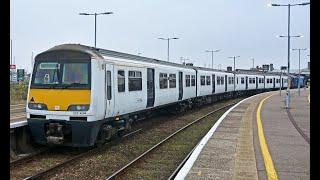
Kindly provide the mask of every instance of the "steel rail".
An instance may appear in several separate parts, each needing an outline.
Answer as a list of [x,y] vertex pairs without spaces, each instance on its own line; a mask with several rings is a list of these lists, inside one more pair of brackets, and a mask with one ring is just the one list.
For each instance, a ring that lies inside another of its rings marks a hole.
[[[116,176],[123,172],[138,161],[139,160],[144,157],[152,151],[159,147],[177,134],[181,132],[187,128],[205,118],[210,115],[228,107],[232,106],[233,105],[237,103],[232,103],[227,105],[226,105],[210,112],[199,118],[189,123],[173,133],[152,147],[130,162],[117,171],[113,173],[113,174],[106,178],[106,180],[113,179],[115,179]],[[189,158],[185,158],[185,160]]]
[[[11,108],[10,106],[10,111],[20,110],[25,110],[26,107],[24,106],[17,108]],[[19,112],[20,112],[21,111],[19,111]]]
[[200,142],[199,142],[188,154],[181,162],[179,165],[175,170],[170,176],[168,179],[169,180],[174,179],[174,178],[178,173],[183,166],[187,161],[193,152],[196,148]]
[[24,157],[14,160],[10,162],[10,168],[12,168],[13,167],[29,161],[34,157],[38,155],[43,154],[43,153],[48,151],[50,149],[48,148],[44,148],[40,149],[40,151],[36,152]]
[[[25,178],[25,180],[41,179],[45,176],[53,174],[55,170],[59,169],[68,165],[72,164],[76,162],[82,158],[95,154],[103,150],[109,145],[112,144],[110,143],[112,142],[104,144],[105,145],[101,147],[97,147],[88,151],[75,156],[65,161],[50,168],[42,171],[30,177]],[[142,131],[142,129],[138,129],[138,130],[131,132],[125,135],[120,139],[123,139],[129,137],[141,131]]]
[[12,104],[14,105],[10,105],[10,107],[23,106],[27,105],[25,104]]

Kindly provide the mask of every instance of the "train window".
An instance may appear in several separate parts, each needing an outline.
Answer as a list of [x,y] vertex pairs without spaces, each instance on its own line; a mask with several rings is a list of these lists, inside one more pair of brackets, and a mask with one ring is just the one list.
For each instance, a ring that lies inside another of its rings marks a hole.
[[112,96],[111,80],[111,71],[107,71],[107,100],[111,100]]
[[137,91],[142,90],[142,75],[140,71],[129,71],[129,91]]
[[272,79],[270,79],[270,83],[272,83]]
[[186,87],[190,87],[190,75],[186,75],[185,77],[186,83]]
[[255,78],[252,78],[252,83],[255,84]]
[[225,77],[221,76],[221,85],[225,84],[224,83],[224,78]]
[[165,73],[160,73],[159,77],[160,89],[164,89],[168,88],[168,83],[167,74]]
[[210,76],[206,76],[206,85],[211,85],[211,80]]
[[170,74],[169,77],[169,88],[176,88],[176,74]]
[[234,77],[232,77],[232,84],[234,84]]
[[195,75],[191,75],[191,86],[195,86]]
[[[62,80],[62,84],[70,85],[75,84],[88,84],[88,64],[86,63],[65,63],[63,66]],[[57,67],[59,70],[59,66]],[[54,72],[53,76],[55,74]],[[41,63],[40,65],[42,65]],[[61,64],[57,64],[59,65]],[[59,77],[59,74],[58,75]]]
[[241,77],[241,84],[244,84],[244,77]]
[[237,85],[238,83],[238,76],[237,78]]
[[220,85],[220,76],[217,76],[217,85]]
[[249,79],[249,84],[253,83],[252,82],[252,79],[250,77]]
[[124,70],[118,70],[118,92],[125,92],[125,74]]
[[204,84],[205,86],[205,76],[201,76],[200,79],[202,87]]

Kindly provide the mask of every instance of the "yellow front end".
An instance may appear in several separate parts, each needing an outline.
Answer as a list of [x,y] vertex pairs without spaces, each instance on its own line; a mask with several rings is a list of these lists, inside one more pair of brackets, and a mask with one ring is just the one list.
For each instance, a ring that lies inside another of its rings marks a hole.
[[47,110],[50,111],[67,111],[70,106],[73,105],[90,105],[91,90],[71,89],[30,89],[28,103],[39,103],[44,104],[47,106]]

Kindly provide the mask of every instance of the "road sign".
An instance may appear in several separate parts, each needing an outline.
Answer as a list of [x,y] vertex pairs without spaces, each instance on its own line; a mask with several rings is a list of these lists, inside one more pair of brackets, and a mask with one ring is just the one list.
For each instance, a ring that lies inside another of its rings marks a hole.
[[11,64],[10,67],[10,69],[16,69],[16,65],[15,64]]
[[20,81],[24,81],[24,78],[25,74],[24,69],[17,69],[17,80]]

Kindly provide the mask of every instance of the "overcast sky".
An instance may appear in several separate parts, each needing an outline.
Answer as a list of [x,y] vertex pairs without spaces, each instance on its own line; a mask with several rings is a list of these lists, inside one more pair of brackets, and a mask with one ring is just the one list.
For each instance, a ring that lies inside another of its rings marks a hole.
[[[13,56],[18,68],[25,68],[30,72],[32,52],[37,54],[59,44],[74,43],[94,46],[94,16],[81,16],[77,14],[81,12],[89,13],[111,11],[115,14],[98,16],[97,21],[97,47],[122,52],[133,54],[141,53],[142,56],[165,60],[167,60],[167,42],[156,38],[161,37],[176,37],[180,39],[170,41],[170,61],[180,62],[180,57],[186,58],[197,66],[211,66],[211,54],[204,51],[217,48],[222,50],[214,54],[214,69],[220,64],[223,69],[229,66],[233,66],[233,61],[227,56],[240,56],[236,62],[236,68],[242,68],[247,69],[253,66],[251,58],[255,58],[255,66],[273,62],[275,68],[287,64],[287,38],[275,37],[279,35],[287,35],[288,7],[267,7],[269,2],[282,4],[308,2],[299,0],[182,0],[75,0],[10,0],[10,35],[13,42]],[[291,48],[310,48],[310,6],[306,6],[296,6],[291,8],[291,35],[303,35],[303,38],[291,38]],[[298,52],[294,50],[291,54],[291,68],[298,69]],[[310,51],[303,51],[301,55],[301,67],[306,69]]]

